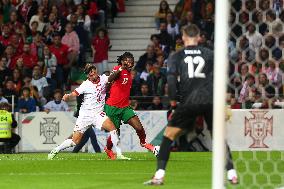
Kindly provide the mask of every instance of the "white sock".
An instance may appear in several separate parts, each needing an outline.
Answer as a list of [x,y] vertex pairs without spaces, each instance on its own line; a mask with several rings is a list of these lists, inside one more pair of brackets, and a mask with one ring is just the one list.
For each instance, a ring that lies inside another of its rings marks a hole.
[[63,141],[64,142],[55,148],[58,152],[59,151],[64,150],[65,149],[76,145],[73,141],[72,139],[65,139],[67,140]]
[[227,178],[228,180],[232,180],[234,178],[232,177],[237,177],[237,174],[235,169],[231,169],[229,170],[228,170],[227,174]]
[[161,169],[160,169],[156,171],[154,178],[159,179],[163,178],[165,175],[165,170]]
[[110,131],[111,140],[116,151],[117,155],[122,155],[122,153],[120,147],[118,146],[120,142],[117,132],[117,130],[112,130],[114,131]]

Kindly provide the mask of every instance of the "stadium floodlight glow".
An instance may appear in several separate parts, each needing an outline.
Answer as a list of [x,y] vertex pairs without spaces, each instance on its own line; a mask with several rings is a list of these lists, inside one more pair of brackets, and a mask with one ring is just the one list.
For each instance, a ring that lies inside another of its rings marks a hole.
[[215,38],[214,47],[214,96],[213,103],[214,107],[213,116],[213,147],[212,170],[212,189],[220,189],[224,188],[224,180],[225,158],[225,106],[227,78],[228,51],[228,37],[229,27],[228,23],[229,19],[229,0],[215,0],[215,27],[214,40]]

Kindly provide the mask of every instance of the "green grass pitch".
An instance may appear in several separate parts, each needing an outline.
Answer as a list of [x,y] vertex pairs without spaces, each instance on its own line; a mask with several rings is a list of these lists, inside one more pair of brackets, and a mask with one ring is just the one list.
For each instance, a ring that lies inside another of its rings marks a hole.
[[[106,189],[140,189],[153,188],[150,186],[143,186],[143,182],[149,179],[153,175],[156,165],[156,158],[150,153],[124,153],[133,159],[129,161],[125,160],[118,160],[116,161],[108,160],[105,154],[95,154],[81,153],[77,154],[67,153],[61,153],[53,160],[47,160],[47,153],[31,153],[29,154],[14,154],[10,155],[0,154],[0,189],[93,189],[97,188]],[[211,189],[211,153],[204,152],[200,153],[177,153],[171,153],[171,157],[167,168],[165,184],[162,188],[165,189]],[[247,174],[246,169],[256,172],[269,171],[274,168],[273,161],[264,166],[260,169],[260,164],[266,163],[266,157],[265,153],[259,153],[257,163],[253,162],[249,153],[245,153],[237,163],[238,168],[243,175]],[[253,176],[244,177],[240,185],[232,187],[229,183],[226,188],[236,189],[245,189],[253,183]],[[282,184],[282,180],[278,176],[272,172],[275,176],[269,181],[273,183],[269,185],[265,188],[274,188]],[[261,184],[251,187],[259,188],[268,181],[266,177],[260,174],[256,181]],[[284,175],[284,165],[279,163],[277,170],[280,175]],[[234,153],[234,159],[238,158],[238,153]],[[275,159],[281,158],[281,157],[276,154]]]

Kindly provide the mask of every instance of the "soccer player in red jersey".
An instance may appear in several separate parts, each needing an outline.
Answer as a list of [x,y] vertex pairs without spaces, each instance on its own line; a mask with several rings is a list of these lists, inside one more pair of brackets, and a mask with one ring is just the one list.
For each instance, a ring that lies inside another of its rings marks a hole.
[[[132,85],[131,73],[130,72],[134,64],[134,59],[133,55],[129,52],[125,52],[123,55],[119,56],[118,61],[118,66],[114,67],[112,72],[108,79],[111,84],[110,92],[110,96],[106,102],[104,109],[107,115],[112,121],[115,125],[117,129],[119,129],[121,122],[127,123],[135,129],[140,141],[141,146],[151,151],[156,155],[157,149],[153,145],[146,142],[146,136],[145,131],[138,117],[130,106],[129,101],[130,94],[130,90]],[[112,143],[109,137],[107,141],[107,146],[104,150],[111,159],[114,155],[115,156],[111,149],[112,149]]]

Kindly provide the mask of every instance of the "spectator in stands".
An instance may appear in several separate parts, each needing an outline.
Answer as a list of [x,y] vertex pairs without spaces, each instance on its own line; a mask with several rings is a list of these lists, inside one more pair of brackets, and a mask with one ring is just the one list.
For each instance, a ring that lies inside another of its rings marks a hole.
[[32,43],[33,39],[33,37],[30,29],[27,23],[26,23],[22,25],[22,31],[21,29],[20,35],[23,41],[23,43]]
[[264,22],[263,16],[263,12],[259,10],[255,12],[254,11],[252,19],[255,23],[259,25],[258,29],[259,33],[263,35],[263,36],[267,34],[269,31],[268,26],[266,22]]
[[22,88],[26,87],[30,88],[32,86],[31,82],[32,78],[29,76],[24,76],[23,79],[23,83]]
[[244,84],[245,80],[245,79],[249,73],[249,69],[247,64],[245,62],[241,62],[243,63],[240,63],[239,69],[240,67],[239,74],[240,72],[241,82],[242,80]]
[[146,62],[148,61],[155,62],[156,60],[156,54],[154,50],[154,46],[152,45],[148,45],[145,53],[141,56],[139,58],[136,64],[134,69],[137,71],[139,77],[140,75],[146,68]]
[[44,104],[44,110],[47,114],[48,113],[51,111],[70,111],[70,109],[68,105],[65,101],[62,100],[62,94],[61,90],[58,89],[54,91],[54,98],[51,102],[50,100],[45,106]]
[[257,61],[255,62],[251,65],[251,73],[254,75],[256,75],[263,72],[262,70],[263,70],[262,66],[263,67],[261,63]]
[[139,93],[140,87],[140,79],[137,75],[137,71],[135,70],[131,70],[131,74],[132,84],[130,91],[130,96],[135,96]]
[[259,51],[259,57],[262,62],[263,62],[267,61],[269,57],[269,53],[267,49],[263,48],[262,47]]
[[155,14],[155,18],[156,28],[159,29],[160,29],[160,21],[162,20],[166,20],[166,16],[168,12],[173,12],[170,9],[168,2],[165,0],[163,0],[160,2],[159,9]]
[[153,63],[151,61],[147,61],[146,64],[146,69],[141,73],[140,77],[141,83],[146,82],[147,82],[148,77],[152,71],[153,69]]
[[45,26],[44,19],[44,8],[43,6],[39,6],[37,10],[37,14],[32,16],[29,22],[29,26],[31,29],[32,31],[32,23],[37,22],[38,26],[37,27],[37,31],[42,32],[43,32]]
[[20,36],[17,34],[15,33],[11,35],[10,39],[10,43],[13,47],[15,50],[17,54],[21,54],[23,53],[23,49],[24,43]]
[[64,44],[69,47],[69,56],[68,58],[71,64],[73,65],[78,59],[79,52],[80,48],[80,44],[79,39],[77,34],[73,29],[73,27],[71,23],[67,23],[65,27],[66,34],[62,37],[62,44]]
[[109,38],[105,29],[101,28],[97,31],[97,33],[93,40],[92,41],[92,49],[94,60],[94,62],[100,74],[101,74],[105,71],[109,70],[108,65],[108,51],[110,47],[111,47]]
[[58,8],[59,12],[60,12],[62,17],[66,17],[71,13],[75,6],[74,1],[64,0],[60,0],[62,1],[59,1]]
[[10,42],[10,40],[11,32],[9,27],[6,23],[5,25],[2,25],[1,30],[2,31],[0,37],[0,43],[5,47],[7,47]]
[[176,38],[175,45],[176,43],[175,47],[175,51],[177,51],[181,50],[184,46],[183,42],[182,37],[181,35],[177,35]]
[[194,18],[194,13],[192,11],[188,11],[186,14],[186,16],[181,19],[180,20],[180,28],[186,25],[192,24],[196,24],[196,20]]
[[147,110],[151,103],[152,99],[151,94],[149,90],[149,85],[148,87],[147,83],[143,83],[141,84],[140,93],[138,94],[139,98],[139,110]]
[[30,45],[27,43],[25,43],[23,47],[23,53],[16,58],[16,62],[23,65],[23,70],[22,74],[24,75],[29,74],[31,74],[31,68],[32,70],[35,65],[36,65],[38,60],[37,57],[33,56],[31,53],[30,49]]
[[247,32],[245,34],[246,38],[249,40],[249,48],[252,49],[257,49],[261,47],[262,43],[262,36],[257,30],[256,32],[256,28],[254,24],[250,23],[247,27]]
[[14,46],[8,45],[5,50],[4,53],[5,58],[6,56],[7,63],[6,65],[9,69],[10,70],[14,69],[16,65],[16,58],[17,54],[16,56],[15,51],[13,47]]
[[4,83],[7,78],[8,80],[8,77],[12,75],[10,70],[8,69],[6,65],[7,65],[7,60],[5,56],[3,56],[0,60],[0,87],[3,86]]
[[43,13],[43,17],[45,21],[46,20],[48,19],[48,15],[51,10],[52,3],[53,4],[51,0],[40,0],[39,2],[38,0],[38,4],[40,7],[44,7],[42,9]]
[[48,46],[44,46],[43,52],[44,58],[43,75],[47,80],[47,81],[50,86],[51,91],[54,91],[56,89],[57,83],[56,78],[56,74],[57,60],[54,54],[50,52]]
[[22,82],[23,78],[22,78],[20,70],[16,69],[13,70],[12,79],[15,85],[15,89],[16,93],[17,93],[19,94],[22,87]]
[[36,14],[37,13],[37,9],[38,5],[36,1],[32,0],[24,0],[22,4],[20,6],[19,4],[18,11],[18,15],[20,15],[21,22],[24,23],[24,22],[28,23],[32,16]]
[[[15,119],[13,114],[11,114],[11,105],[5,102],[1,102],[3,103],[0,103],[0,108],[1,126],[1,130],[7,130],[6,134],[4,134],[5,132],[0,135],[0,142],[7,142],[9,147],[10,148],[8,153],[10,153],[14,150],[12,150],[19,142],[21,138],[19,135],[15,134],[15,129],[17,126],[17,122]],[[5,153],[7,153],[6,151]],[[2,119],[3,118],[5,119]]]
[[9,22],[9,16],[10,12],[15,10],[15,8],[11,3],[11,2],[7,0],[3,0],[2,2],[1,0],[1,14],[3,14],[3,23],[5,24]]
[[3,89],[0,85],[0,103],[8,103],[8,101],[4,96],[3,98],[4,93],[3,95]]
[[80,52],[78,62],[78,66],[81,67],[84,65],[84,61],[85,57],[84,55],[86,51],[86,50],[89,46],[89,42],[88,33],[84,28],[83,25],[78,23],[78,15],[76,14],[71,14],[70,17],[70,22],[72,25],[74,30],[77,34],[79,38],[80,46]]
[[38,32],[34,35],[33,40],[33,41],[30,46],[31,50],[31,53],[33,56],[39,58],[37,59],[42,61],[44,58],[43,53],[43,49],[45,45],[42,39],[42,36],[40,32]]
[[161,72],[161,67],[156,62],[153,66],[153,73],[152,73],[148,76],[147,81],[148,84],[150,89],[149,88],[150,93],[154,95],[163,96],[164,94],[164,88],[167,81],[166,76],[162,73]]
[[87,14],[89,15],[91,19],[94,23],[92,31],[94,31],[94,29],[100,27],[104,27],[105,25],[105,14],[104,10],[101,9],[99,10],[96,2],[95,1],[87,0],[83,0],[83,4],[85,9],[87,10]]
[[209,39],[208,41],[206,32],[201,32],[200,34],[200,38],[198,44],[202,46],[206,47],[213,50],[213,44]]
[[49,47],[50,51],[50,52],[54,54],[57,60],[56,74],[56,78],[58,82],[57,84],[58,84],[57,88],[61,88],[64,87],[62,86],[67,84],[67,80],[70,70],[71,65],[68,59],[67,59],[69,52],[69,47],[61,43],[61,37],[59,33],[55,33],[53,37],[53,44]]
[[58,19],[54,13],[50,13],[48,18],[48,22],[45,25],[44,31],[44,35],[46,39],[46,43],[49,44],[51,44],[53,40],[53,35],[57,34],[61,36],[61,35],[65,34],[62,32],[64,31],[62,25],[61,20]]
[[161,97],[159,96],[154,96],[152,102],[148,108],[148,110],[165,110],[165,108],[161,101]]
[[91,21],[90,17],[87,13],[83,6],[84,5],[78,4],[80,5],[77,5],[76,13],[78,17],[78,21],[79,25],[81,23],[84,27],[85,30],[89,32],[91,31]]
[[174,50],[175,45],[174,41],[175,42],[172,38],[173,37],[169,34],[168,34],[167,30],[167,26],[166,22],[162,21],[160,24],[160,34],[159,32],[158,36],[160,40],[160,44],[165,46],[163,52],[164,50],[164,54],[166,58],[168,57],[169,53],[173,50]]
[[152,34],[150,38],[151,41],[153,46],[154,46],[154,51],[157,56],[159,55],[163,55],[164,54],[163,49],[164,51],[164,46],[160,44],[160,40],[157,34]]
[[167,64],[163,55],[158,55],[156,59],[156,65],[157,63],[160,67],[160,72],[165,75],[167,74]]
[[13,95],[14,97],[14,103],[16,103],[18,98],[18,95],[16,91],[15,90],[15,86],[14,82],[10,79],[7,79],[5,83],[5,88],[3,89],[3,93],[4,95],[3,96],[8,100],[9,104],[13,104],[12,101]]
[[[35,100],[36,104],[36,111],[42,111],[44,110],[43,106],[47,103],[47,99],[39,94],[38,88],[36,86],[32,85],[30,88],[31,92],[31,97]],[[47,96],[47,94],[43,94],[46,96]],[[49,97],[48,99],[50,99]]]
[[18,21],[18,16],[16,11],[14,10],[10,12],[10,17],[9,17],[10,19],[8,23],[8,25],[10,29],[11,33],[15,33],[20,34],[22,29],[23,24]]
[[47,79],[46,78],[42,76],[42,71],[39,65],[37,65],[33,68],[32,79],[31,84],[34,86],[36,86],[38,90],[39,96],[42,97],[42,96],[47,97],[49,96],[48,85]]
[[281,74],[278,68],[276,68],[275,62],[273,60],[269,60],[268,64],[269,66],[265,71],[265,72],[267,76],[269,81],[274,85],[279,88],[280,86],[281,88],[282,82],[282,72]]
[[240,103],[238,103],[237,98],[236,100],[235,96],[231,96],[230,103],[230,108],[233,109],[241,109],[242,107]]
[[169,35],[170,34],[174,42],[176,38],[176,36],[180,34],[179,30],[179,26],[175,19],[175,17],[173,13],[172,12],[168,12],[166,16],[167,27],[167,31]]
[[253,95],[251,95],[254,89],[253,87],[254,81],[254,76],[253,76],[249,74],[249,75],[246,76],[245,81],[242,87],[241,91],[239,95],[238,102],[241,103],[245,103],[246,101],[253,100],[252,98],[251,100],[252,96]]
[[260,73],[259,76],[259,81],[257,86],[256,87],[258,91],[264,99],[265,98],[270,98],[275,96],[275,88],[273,86],[269,85],[269,81],[267,75],[264,73]]
[[35,99],[30,96],[30,89],[28,88],[23,88],[22,91],[21,96],[18,101],[17,107],[17,111],[21,113],[26,113],[35,112],[36,110],[36,103]]

